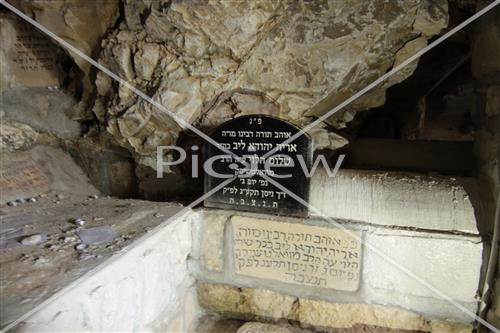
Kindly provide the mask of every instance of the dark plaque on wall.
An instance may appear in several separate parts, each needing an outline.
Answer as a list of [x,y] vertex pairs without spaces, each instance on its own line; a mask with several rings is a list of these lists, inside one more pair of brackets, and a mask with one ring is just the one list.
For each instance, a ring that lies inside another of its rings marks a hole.
[[[312,148],[309,136],[300,129],[289,123],[272,117],[260,115],[250,115],[239,117],[222,124],[211,133],[211,138],[218,142],[218,148],[207,142],[204,147],[205,171],[204,188],[205,194],[236,174],[237,178],[213,194],[204,201],[205,206],[212,207],[281,215],[303,216],[307,215],[307,208],[281,189],[260,176],[263,174],[277,182],[299,197],[308,202],[309,194],[309,179],[303,169],[310,170],[312,157]],[[300,132],[298,137],[289,143],[284,141]],[[221,146],[236,155],[230,155],[222,151]],[[267,154],[274,149],[277,150],[271,154]]]

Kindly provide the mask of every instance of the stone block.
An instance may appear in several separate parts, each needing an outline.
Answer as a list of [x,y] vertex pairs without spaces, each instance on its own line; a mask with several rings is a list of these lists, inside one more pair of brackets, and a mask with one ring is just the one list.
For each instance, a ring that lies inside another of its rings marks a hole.
[[304,299],[299,299],[299,317],[298,319],[301,323],[323,328],[348,328],[358,324],[378,326],[396,329],[400,329],[424,331],[430,331],[428,323],[423,316],[417,314],[404,309],[388,307],[370,304],[338,304],[312,300]]
[[[340,170],[335,177],[329,177],[324,171],[318,170],[311,180],[310,201],[311,205],[328,217],[343,219],[385,226],[398,226],[429,230],[456,231],[478,234],[475,214],[468,191],[479,190],[474,188],[466,190],[463,179],[431,177],[407,173],[392,173],[371,171],[349,170]],[[311,211],[311,215],[320,215],[315,211]]]
[[222,284],[214,284],[198,282],[198,297],[200,305],[204,308],[221,314],[243,319],[264,318],[276,319],[287,318],[296,318],[295,307],[296,297],[285,295],[274,291],[261,289],[243,288]]
[[473,329],[472,325],[460,324],[455,324],[446,322],[438,321],[432,321],[430,325],[431,325],[431,333],[472,333]]
[[[353,333],[361,327],[366,326],[371,329],[380,328],[399,330],[411,330],[431,332],[431,324],[424,316],[401,308],[370,304],[342,303],[328,302],[305,298],[295,297],[270,290],[253,288],[240,288],[232,285],[203,283],[198,282],[198,295],[201,307],[228,317],[250,320],[270,320],[274,322],[281,319],[291,320],[300,323],[301,326],[312,327],[322,330],[341,329],[353,329]],[[436,332],[442,327],[448,328],[465,327],[467,326],[455,325],[435,322],[434,325]]]
[[268,219],[242,216],[234,216],[230,219],[232,223],[235,270],[236,274],[300,285],[311,287],[353,291],[357,290],[360,282],[361,250],[361,233],[357,231],[352,231],[347,232],[337,228],[327,228],[295,223],[279,222]]
[[[364,283],[368,289],[368,299],[383,304],[388,303],[393,304],[397,303],[402,306],[411,307],[411,301],[403,300],[407,296],[411,296],[441,299],[440,295],[426,287],[423,283],[406,274],[401,268],[407,269],[433,287],[458,302],[475,303],[475,298],[480,279],[483,246],[480,237],[471,237],[434,234],[410,231],[386,231],[378,230],[372,233],[367,233],[365,242],[383,254],[385,259],[365,246],[363,265],[363,276]],[[394,262],[389,262],[387,258]],[[400,295],[398,298],[395,293]]]
[[[478,303],[476,298],[481,274],[483,244],[479,236],[436,233],[413,230],[391,229],[378,226],[362,225],[351,222],[342,224],[351,234],[348,238],[341,229],[329,227],[327,222],[312,218],[308,219],[273,217],[246,213],[232,215],[229,220],[225,250],[226,270],[224,275],[209,275],[208,280],[252,287],[265,287],[297,297],[313,297],[327,302],[375,304],[401,308],[420,313],[428,318],[466,323],[474,320],[463,309],[475,314]],[[321,243],[329,237],[339,241],[338,248],[333,247],[331,253],[324,250],[316,253],[317,247],[330,247]],[[354,281],[343,281],[338,274],[339,271],[358,276]],[[345,244],[356,244],[356,249],[343,252]],[[332,267],[324,264],[333,263],[337,276],[328,277]],[[327,284],[314,284],[314,278]],[[446,301],[447,296],[452,298],[455,304]],[[363,244],[358,242],[362,234]],[[273,254],[283,258],[272,258]],[[294,281],[298,275],[302,280]],[[343,255],[352,256],[346,259]]]
[[296,304],[297,298],[295,297],[275,292],[275,291],[265,289],[243,288],[241,292],[243,299],[247,302],[250,312],[260,317],[278,319],[282,318],[295,319],[297,318],[296,312]]
[[197,236],[200,237],[199,260],[204,269],[211,271],[222,272],[224,267],[224,259],[223,255],[224,245],[224,239],[225,225],[228,218],[227,216],[207,213],[202,213],[202,217],[200,221],[200,234]]

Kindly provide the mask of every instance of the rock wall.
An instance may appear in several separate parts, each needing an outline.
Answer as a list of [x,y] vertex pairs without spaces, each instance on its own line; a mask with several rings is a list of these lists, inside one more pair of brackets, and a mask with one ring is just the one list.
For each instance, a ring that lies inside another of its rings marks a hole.
[[[181,1],[109,0],[89,3],[81,0],[43,1],[15,0],[10,3],[54,33],[104,65],[190,124],[208,130],[229,119],[243,114],[258,113],[272,115],[304,126],[380,76],[427,44],[428,40],[448,25],[448,1],[413,0],[404,2],[356,1],[236,1],[214,1],[193,4]],[[18,95],[35,94],[38,100],[59,94],[61,103],[39,102],[40,108],[26,115],[17,108],[10,107],[14,122],[26,123],[37,131],[53,133],[57,138],[75,140],[82,132],[75,120],[86,121],[97,118],[100,130],[109,132],[119,145],[130,150],[141,164],[155,167],[156,146],[176,143],[184,130],[170,117],[90,66],[89,62],[66,50],[75,65],[69,71],[56,60],[53,69],[36,76],[3,70],[2,83],[4,88],[20,81],[22,90],[41,80],[34,88],[61,87],[62,92],[52,91],[48,97],[36,92],[11,92],[6,100],[19,105],[28,103]],[[316,149],[341,147],[347,144],[347,140],[333,131],[353,119],[356,112],[384,104],[386,89],[411,75],[416,66],[416,62],[373,91],[310,132],[315,142]],[[16,124],[11,124],[9,129],[20,141],[31,133],[16,130]],[[37,114],[50,114],[50,121],[34,121]],[[25,146],[30,139],[11,145],[10,149]],[[53,45],[54,54],[64,52]],[[7,51],[0,54],[5,58],[12,57]],[[2,25],[2,33],[7,33],[8,25]],[[63,120],[65,126],[54,126]]]
[[[475,140],[477,164],[479,176],[485,179],[489,182],[492,194],[496,202],[496,209],[500,210],[500,96],[500,10],[498,6],[493,12],[485,16],[477,27],[475,33],[476,37],[472,55],[472,70],[475,80],[476,95],[477,99],[476,114],[478,125]],[[498,247],[495,252],[491,251],[491,256],[488,275],[496,275],[492,280],[487,282],[483,289],[483,301],[482,313],[487,312],[486,319],[496,327],[500,327],[500,265]],[[489,221],[491,228],[496,224],[496,228],[500,228],[499,215],[490,214]],[[487,236],[493,238],[492,242],[498,242],[491,233]]]
[[[219,1],[195,4],[179,1],[125,1],[123,19],[118,28],[111,32],[103,42],[100,62],[190,124],[211,127],[238,115],[253,112],[274,115],[300,125],[305,125],[360,89],[427,44],[428,39],[447,26],[447,1],[422,1],[416,0],[401,2],[359,1],[291,1],[281,0],[241,2]],[[102,73],[98,73],[96,82],[98,97],[92,110],[121,145],[132,150],[143,164],[154,165],[155,146],[174,144],[182,130],[168,115],[141,100],[125,87],[115,84]],[[385,89],[407,78],[416,67],[415,63],[354,104],[345,111],[329,120],[330,125],[340,128],[353,118],[355,112],[384,104]],[[337,148],[346,144],[346,140],[325,129],[316,129],[313,134],[320,147]]]
[[[99,55],[101,40],[113,25],[118,17],[119,0],[103,0],[97,1],[75,0],[54,1],[36,0],[14,0],[9,2],[27,15],[33,18],[43,26],[78,49],[84,54],[94,59]],[[94,87],[95,74],[92,74],[92,65],[86,60],[76,54],[66,51],[71,56],[81,72],[78,79],[78,85],[80,90],[82,102],[77,113],[73,114],[75,118],[87,120],[93,118],[88,107]]]

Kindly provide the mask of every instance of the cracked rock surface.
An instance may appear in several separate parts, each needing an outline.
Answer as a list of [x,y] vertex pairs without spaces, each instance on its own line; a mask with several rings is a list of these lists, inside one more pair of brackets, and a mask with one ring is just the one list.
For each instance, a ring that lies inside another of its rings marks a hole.
[[[401,2],[363,1],[359,0],[349,1],[212,1],[205,2],[159,1],[125,1],[122,21],[103,41],[100,62],[134,85],[185,122],[202,127],[212,127],[241,114],[258,113],[273,115],[301,126],[308,124],[425,46],[429,38],[438,33],[448,25],[447,1],[412,0]],[[155,167],[156,146],[175,144],[183,128],[165,112],[140,99],[126,87],[113,83],[109,77],[98,72],[96,82],[98,96],[93,110],[105,127],[121,145],[132,151],[141,163]],[[410,76],[416,67],[416,62],[411,65],[331,118],[311,134],[322,148],[339,148],[348,142],[326,128],[342,128],[357,112],[384,104],[386,89]]]

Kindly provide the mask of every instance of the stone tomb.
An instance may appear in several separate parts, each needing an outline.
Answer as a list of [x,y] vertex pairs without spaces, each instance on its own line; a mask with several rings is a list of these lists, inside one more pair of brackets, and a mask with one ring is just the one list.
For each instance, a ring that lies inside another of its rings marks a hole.
[[[309,171],[312,157],[312,148],[310,138],[297,127],[278,119],[261,115],[240,116],[223,124],[213,131],[211,137],[220,144],[218,148],[207,142],[204,147],[204,153],[206,164],[212,165],[213,171],[218,174],[205,174],[205,192],[210,191],[228,178],[239,176],[235,180],[225,186],[205,200],[205,206],[212,207],[284,215],[307,216],[307,209],[286,193],[260,176],[264,174],[272,178],[301,198],[308,201],[309,193],[309,180],[301,169],[306,166]],[[298,138],[289,143],[284,142],[297,133],[302,133]],[[252,175],[248,174],[249,168],[244,166],[244,162],[254,167]],[[219,147],[225,148],[237,156],[231,156],[223,152]],[[276,148],[276,152],[267,157],[266,153]]]

